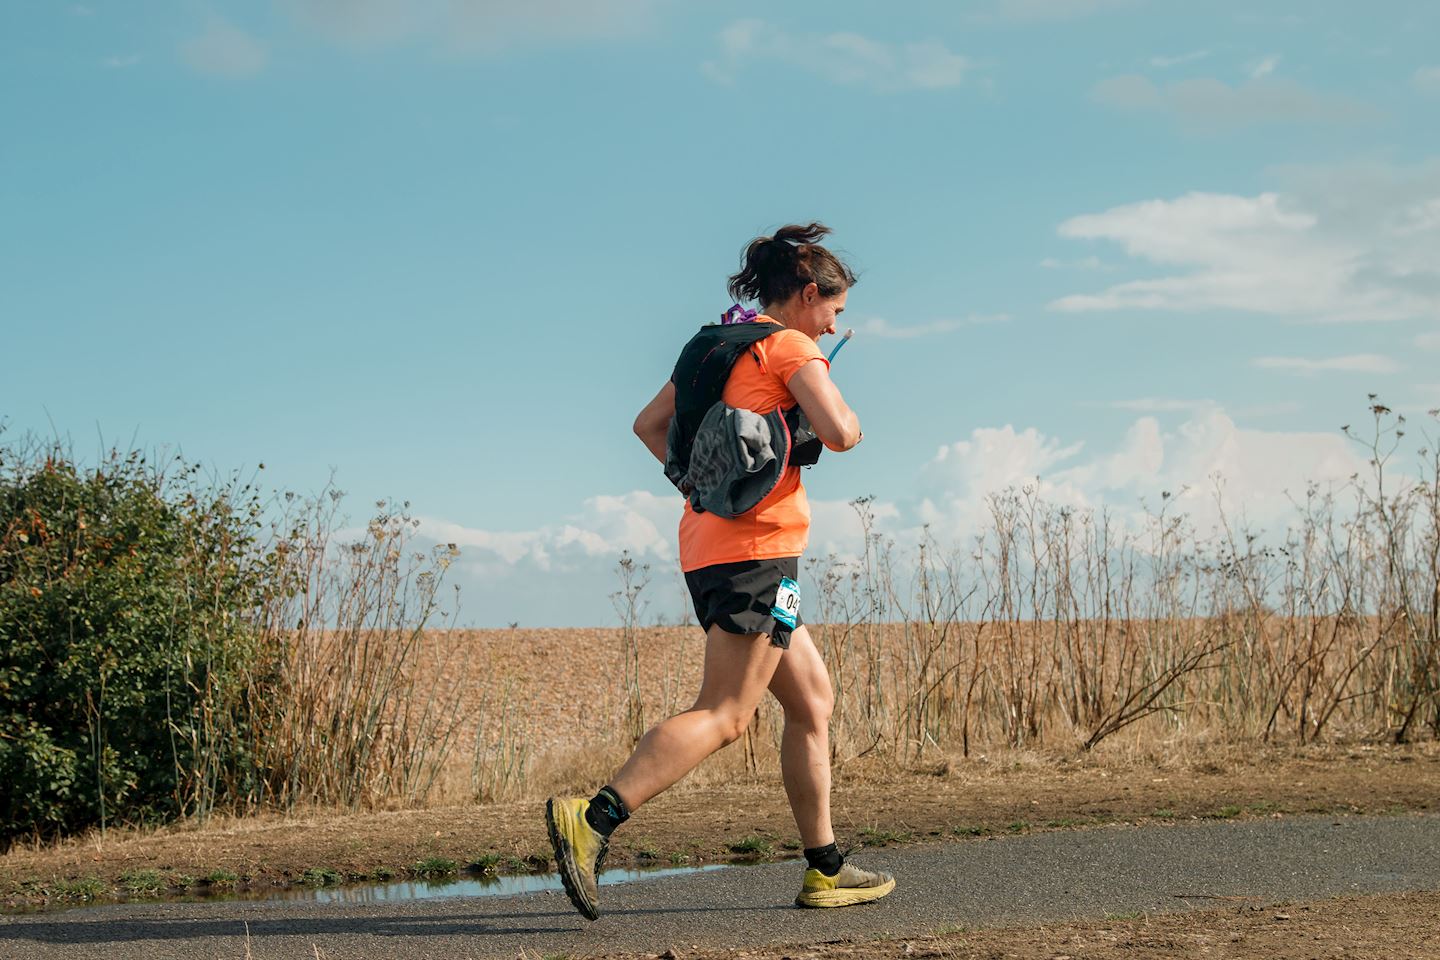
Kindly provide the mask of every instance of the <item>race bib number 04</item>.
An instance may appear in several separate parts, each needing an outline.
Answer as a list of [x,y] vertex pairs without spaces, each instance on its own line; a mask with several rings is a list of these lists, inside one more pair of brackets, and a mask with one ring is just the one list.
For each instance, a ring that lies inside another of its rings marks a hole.
[[772,616],[779,622],[784,624],[793,630],[797,625],[798,616],[800,607],[800,591],[798,583],[790,578],[786,577],[781,579],[772,611]]

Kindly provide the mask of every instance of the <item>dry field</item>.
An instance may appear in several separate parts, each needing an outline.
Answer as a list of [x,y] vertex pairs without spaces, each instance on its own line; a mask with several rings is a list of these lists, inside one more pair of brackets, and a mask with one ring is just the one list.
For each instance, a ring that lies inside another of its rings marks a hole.
[[[900,772],[966,760],[1032,753],[1077,760],[1096,755],[1165,758],[1211,749],[1233,754],[1320,744],[1377,744],[1392,741],[1404,672],[1383,655],[1396,631],[1374,619],[1272,618],[1257,620],[1184,619],[1142,622],[842,623],[811,628],[830,669],[837,696],[831,742],[835,766]],[[637,731],[687,706],[698,686],[703,637],[694,626],[617,629],[527,629],[434,633],[426,649],[423,688],[452,692],[459,727],[432,802],[538,798],[558,790],[590,790],[622,762]],[[693,776],[700,783],[729,781],[737,775],[775,776],[783,715],[767,698],[740,745],[719,755]],[[1430,742],[1429,714],[1409,739]]]

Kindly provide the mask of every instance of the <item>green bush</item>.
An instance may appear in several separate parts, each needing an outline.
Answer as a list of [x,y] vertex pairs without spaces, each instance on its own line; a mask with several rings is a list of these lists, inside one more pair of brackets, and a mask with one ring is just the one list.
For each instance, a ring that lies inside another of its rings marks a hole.
[[208,480],[181,458],[152,460],[140,453],[110,453],[95,468],[81,468],[61,445],[28,439],[0,447],[0,784],[0,850],[19,837],[51,838],[110,823],[147,823],[205,814],[219,805],[234,811],[291,806],[298,802],[360,805],[396,797],[421,801],[433,786],[458,729],[467,682],[463,675],[417,688],[424,630],[432,618],[446,619],[437,590],[458,549],[451,543],[418,553],[408,546],[418,521],[383,499],[357,541],[336,543],[342,492],[328,487],[314,498],[262,497],[254,482]]
[[195,467],[177,459],[157,468],[138,453],[110,455],[94,470],[81,470],[59,445],[30,443],[0,448],[0,783],[0,844],[23,835],[46,837],[113,821],[150,822],[205,810],[227,795],[251,791],[256,774],[248,712],[275,676],[248,616],[263,588],[268,558],[257,547],[261,508],[254,487],[233,482],[206,485]]

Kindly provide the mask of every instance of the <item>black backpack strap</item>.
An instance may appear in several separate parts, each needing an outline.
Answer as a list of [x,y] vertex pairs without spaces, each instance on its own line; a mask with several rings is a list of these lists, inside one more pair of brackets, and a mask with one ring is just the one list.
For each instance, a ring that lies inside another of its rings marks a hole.
[[747,322],[726,325],[712,324],[702,327],[683,348],[670,378],[676,388],[675,414],[667,444],[666,474],[678,487],[688,471],[690,448],[705,413],[720,399],[735,363],[752,345],[785,328],[776,323]]
[[792,437],[788,466],[810,466],[817,463],[824,448],[823,443],[815,432],[798,403],[783,414]]

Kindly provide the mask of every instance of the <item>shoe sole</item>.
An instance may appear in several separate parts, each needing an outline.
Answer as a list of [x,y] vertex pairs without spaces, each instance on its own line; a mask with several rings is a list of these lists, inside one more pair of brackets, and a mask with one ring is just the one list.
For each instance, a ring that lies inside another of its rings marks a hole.
[[809,908],[829,908],[849,906],[877,900],[887,895],[894,889],[896,880],[892,879],[885,884],[875,887],[864,887],[840,888],[832,890],[813,891],[808,893],[802,892],[796,899],[797,906]]
[[567,896],[580,914],[587,919],[593,921],[598,919],[598,911],[595,905],[588,902],[579,885],[578,871],[570,844],[558,830],[551,798],[546,803],[546,823],[560,877]]

